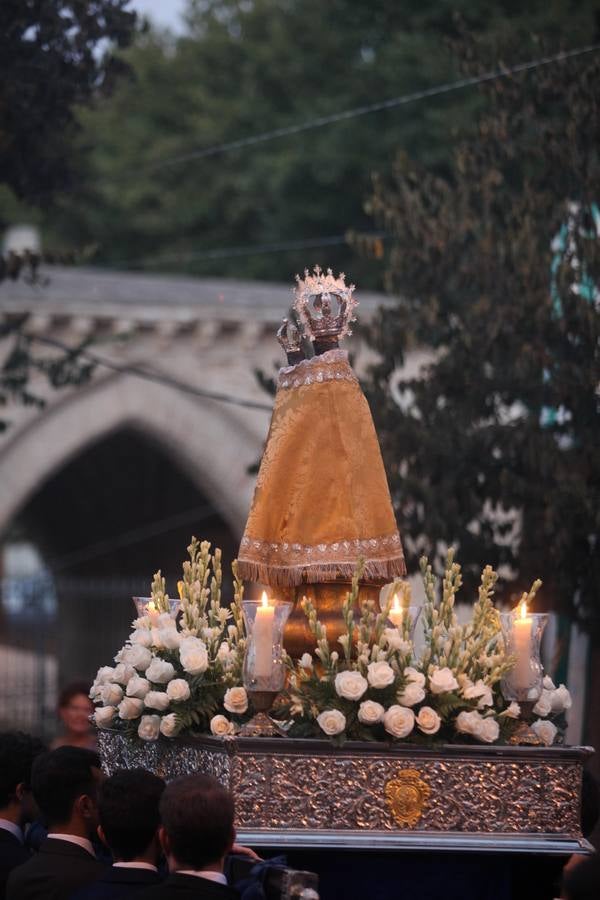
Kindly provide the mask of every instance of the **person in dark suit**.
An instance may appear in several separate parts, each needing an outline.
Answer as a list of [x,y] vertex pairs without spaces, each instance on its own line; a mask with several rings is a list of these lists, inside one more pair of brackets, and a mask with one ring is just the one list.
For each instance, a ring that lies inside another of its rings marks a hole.
[[8,876],[15,867],[27,861],[30,856],[29,850],[24,846],[23,826],[34,818],[34,807],[30,784],[32,763],[36,756],[44,751],[45,747],[39,740],[21,732],[6,732],[0,734],[0,900],[4,900]]
[[158,832],[160,823],[159,802],[165,787],[165,781],[142,768],[119,770],[101,784],[99,795],[99,836],[112,854],[114,864],[104,872],[97,881],[78,890],[71,896],[72,900],[124,900],[144,888],[159,883],[158,865],[161,852]]
[[32,767],[31,783],[33,796],[48,827],[48,835],[41,845],[38,853],[12,871],[7,882],[6,900],[66,900],[75,889],[96,880],[104,869],[95,857],[91,841],[98,824],[97,792],[102,776],[99,758],[95,751],[65,746],[45,753],[37,757]]
[[235,837],[233,796],[217,780],[209,776],[197,774],[176,779],[166,787],[160,802],[161,827],[159,831],[160,841],[168,863],[170,875],[163,883],[140,892],[135,900],[235,900],[240,896],[227,883],[223,871],[224,859],[233,847]]

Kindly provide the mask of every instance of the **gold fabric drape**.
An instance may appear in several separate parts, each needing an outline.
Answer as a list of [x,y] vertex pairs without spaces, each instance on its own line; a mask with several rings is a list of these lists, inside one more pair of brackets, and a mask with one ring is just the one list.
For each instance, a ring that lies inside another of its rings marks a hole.
[[365,559],[365,580],[390,580],[406,571],[379,446],[369,407],[343,350],[333,350],[281,371],[270,429],[258,476],[253,502],[240,548],[238,562],[241,578],[279,586],[297,585],[304,581],[315,583],[351,577],[359,557]]

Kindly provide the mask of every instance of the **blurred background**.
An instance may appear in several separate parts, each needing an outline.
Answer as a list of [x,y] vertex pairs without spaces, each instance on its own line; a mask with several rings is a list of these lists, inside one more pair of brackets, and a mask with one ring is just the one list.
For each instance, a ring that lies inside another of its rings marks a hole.
[[600,744],[599,464],[600,138],[600,7],[591,0],[419,0],[171,0],[25,3],[5,0],[0,9],[0,669],[0,722],[52,735],[58,688],[107,664],[128,634],[133,595],[147,594],[154,571],[162,569],[172,595],[191,534],[208,539],[232,561],[243,530],[270,415],[274,376],[283,359],[273,335],[290,305],[294,274],[316,264],[344,271],[358,287],[359,325],[348,346],[374,414],[411,574],[425,552],[439,568],[450,544],[464,568],[463,603],[472,602],[483,565],[492,563],[501,573],[497,602],[510,605],[540,576],[539,609],[552,613],[543,648],[547,672],[572,690],[569,741]]

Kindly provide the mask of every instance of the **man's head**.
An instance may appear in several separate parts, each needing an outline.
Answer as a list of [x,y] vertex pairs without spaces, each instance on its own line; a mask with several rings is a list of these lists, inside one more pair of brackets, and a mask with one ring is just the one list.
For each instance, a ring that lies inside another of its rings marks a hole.
[[161,840],[171,870],[188,869],[200,870],[221,868],[224,856],[230,851],[235,839],[234,818],[234,804],[232,794],[212,777],[198,774],[177,779],[167,786],[161,798],[160,809],[162,825]]
[[116,860],[126,862],[147,857],[149,862],[155,863],[159,848],[157,835],[160,822],[159,803],[165,787],[165,781],[142,768],[122,770],[116,772],[102,783],[99,794],[99,834],[108,846]]
[[97,798],[98,789],[102,776],[98,754],[90,750],[68,746],[64,746],[38,756],[32,768],[32,787],[34,798],[49,829],[91,837],[95,834],[98,823]]
[[31,792],[31,773],[33,760],[46,749],[41,741],[21,732],[0,732],[0,817],[7,818],[21,825],[33,818],[33,806]]

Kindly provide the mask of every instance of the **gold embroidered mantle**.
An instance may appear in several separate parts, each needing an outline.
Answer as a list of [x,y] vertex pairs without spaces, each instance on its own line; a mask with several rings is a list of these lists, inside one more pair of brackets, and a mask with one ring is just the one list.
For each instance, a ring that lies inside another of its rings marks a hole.
[[257,480],[253,502],[237,560],[242,578],[276,586],[293,586],[305,581],[315,583],[350,577],[360,556],[365,560],[365,580],[389,581],[406,571],[379,446],[368,405],[344,351],[334,350],[281,370],[270,429]]

